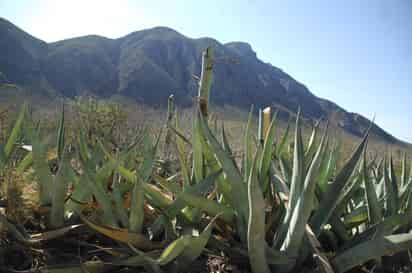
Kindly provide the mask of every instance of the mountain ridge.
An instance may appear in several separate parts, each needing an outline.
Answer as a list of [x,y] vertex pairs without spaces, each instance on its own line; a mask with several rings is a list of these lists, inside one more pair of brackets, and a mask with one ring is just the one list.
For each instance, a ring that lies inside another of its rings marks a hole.
[[[210,37],[190,38],[168,27],[156,27],[133,32],[119,38],[113,39],[97,35],[89,35],[67,39],[51,43],[47,43],[29,34],[5,19],[0,18],[0,52],[7,52],[0,57],[0,83],[5,81],[22,86],[34,92],[52,93],[70,97],[85,94],[92,94],[107,97],[118,93],[150,105],[165,105],[169,93],[174,94],[178,104],[189,106],[197,92],[197,84],[192,75],[200,75],[201,53],[207,46],[214,46],[216,61],[211,96],[212,103],[232,105],[247,109],[253,104],[257,107],[272,106],[281,110],[281,114],[294,113],[300,108],[305,117],[313,120],[328,119],[338,127],[354,136],[361,137],[369,126],[370,120],[358,114],[349,112],[332,102],[316,96],[304,85],[282,70],[259,59],[251,44],[239,41],[231,42],[223,44]],[[389,143],[403,143],[374,123],[370,131]]]

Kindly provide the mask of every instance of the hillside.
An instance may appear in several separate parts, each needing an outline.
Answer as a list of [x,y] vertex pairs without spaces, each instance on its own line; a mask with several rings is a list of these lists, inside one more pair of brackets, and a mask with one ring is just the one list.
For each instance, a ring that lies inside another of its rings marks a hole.
[[[312,120],[330,119],[332,124],[349,134],[358,137],[362,135],[370,123],[368,119],[357,114],[348,112],[332,102],[319,98],[310,92],[308,88],[280,69],[259,59],[251,46],[243,42],[234,42],[223,44],[211,38],[191,39],[167,27],[160,27],[134,32],[116,40],[94,35],[74,38],[48,44],[30,35],[8,21],[0,18],[0,66],[0,84],[16,84],[31,93],[47,94],[54,96],[61,95],[69,97],[86,94],[108,97],[119,94],[149,105],[165,105],[168,94],[173,93],[178,104],[185,106],[191,105],[197,90],[197,84],[192,75],[199,75],[201,63],[201,51],[211,44],[215,50],[216,62],[211,95],[212,104],[221,105],[229,105],[247,109],[253,104],[257,107],[272,105],[281,111],[281,118],[294,113],[301,107],[304,117]],[[397,139],[374,124],[371,132],[385,143],[402,144]]]

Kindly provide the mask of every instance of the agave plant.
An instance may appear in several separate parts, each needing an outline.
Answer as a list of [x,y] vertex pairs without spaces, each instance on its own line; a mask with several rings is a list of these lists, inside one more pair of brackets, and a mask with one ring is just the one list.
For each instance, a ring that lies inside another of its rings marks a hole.
[[[328,125],[320,122],[315,125],[306,143],[302,135],[302,112],[297,112],[291,144],[288,150],[290,126],[277,138],[277,113],[272,116],[270,107],[259,111],[259,125],[256,133],[253,129],[254,112],[252,107],[245,129],[241,161],[236,157],[224,125],[218,130],[209,120],[209,93],[213,75],[213,49],[207,49],[204,53],[199,88],[198,107],[193,119],[193,126],[189,138],[179,127],[179,116],[174,113],[173,97],[169,98],[164,159],[159,158],[160,134],[155,138],[147,131],[127,145],[119,145],[104,133],[92,133],[91,124],[79,127],[74,143],[67,142],[64,108],[54,138],[44,137],[44,132],[32,123],[26,129],[31,150],[23,155],[16,170],[23,171],[31,168],[38,183],[41,206],[49,208],[46,215],[48,231],[42,233],[40,241],[65,235],[69,231],[79,227],[80,220],[94,232],[117,242],[119,247],[101,261],[89,261],[69,270],[86,270],[100,272],[120,266],[145,268],[146,272],[186,272],[193,261],[205,254],[220,254],[246,261],[253,273],[291,272],[312,264],[308,269],[328,272],[345,272],[364,264],[382,266],[382,257],[412,248],[412,236],[409,232],[412,220],[412,174],[408,176],[406,154],[403,159],[401,173],[396,175],[393,159],[368,159],[367,145],[368,132],[344,164],[338,168],[341,146],[328,136]],[[26,114],[24,107],[5,145],[0,146],[0,172],[8,166]],[[30,245],[40,242],[37,237],[24,234],[0,213],[0,218],[18,240]],[[166,162],[178,167],[164,170]],[[315,266],[312,257],[317,257]]]
[[[24,148],[18,144],[22,131],[23,131],[24,121],[27,114],[27,104],[25,103],[22,107],[20,112],[11,130],[10,134],[9,134],[5,143],[0,143],[0,174],[8,167],[12,166],[14,164],[12,155],[16,148]],[[16,170],[23,170],[31,161],[31,157],[30,153],[26,153],[25,157],[21,161],[17,163]]]

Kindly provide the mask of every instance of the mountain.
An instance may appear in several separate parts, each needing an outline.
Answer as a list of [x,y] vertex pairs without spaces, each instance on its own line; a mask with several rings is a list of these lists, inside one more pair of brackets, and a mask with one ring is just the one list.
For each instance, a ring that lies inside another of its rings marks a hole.
[[[193,75],[199,75],[201,66],[201,52],[208,46],[213,46],[215,54],[214,79],[211,92],[211,99],[214,104],[221,105],[226,104],[248,109],[252,103],[258,108],[271,105],[279,109],[281,114],[296,113],[300,107],[304,117],[314,120],[329,119],[335,125],[350,134],[359,137],[363,135],[371,121],[357,114],[348,112],[332,102],[319,98],[310,92],[308,88],[278,68],[260,60],[250,44],[243,42],[234,42],[223,44],[211,38],[191,39],[169,28],[160,27],[134,32],[116,40],[94,35],[69,39],[52,43],[46,43],[30,35],[8,21],[0,17],[0,84],[13,83],[33,92],[39,92],[70,97],[85,94],[91,94],[106,97],[116,94],[124,95],[150,105],[164,105],[169,94],[173,93],[178,104],[185,106],[191,105],[197,90],[197,82],[193,79]],[[374,135],[389,143],[398,143],[397,139],[374,124],[371,130]]]

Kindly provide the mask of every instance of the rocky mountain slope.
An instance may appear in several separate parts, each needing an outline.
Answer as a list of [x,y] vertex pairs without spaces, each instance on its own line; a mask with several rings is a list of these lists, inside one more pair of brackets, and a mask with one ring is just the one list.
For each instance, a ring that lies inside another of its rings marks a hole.
[[[201,60],[201,51],[210,45],[214,46],[216,61],[211,96],[212,102],[219,105],[227,104],[247,109],[253,104],[258,107],[271,105],[278,108],[284,114],[295,113],[300,106],[304,116],[311,119],[330,119],[334,125],[355,136],[361,136],[371,122],[360,115],[348,112],[332,102],[317,97],[309,91],[307,87],[294,79],[282,70],[260,60],[249,44],[242,42],[234,42],[223,44],[211,38],[191,39],[167,27],[160,27],[134,32],[116,40],[94,35],[69,39],[53,43],[46,43],[30,35],[8,21],[0,18],[0,84],[12,83],[23,87],[31,92],[40,92],[44,94],[61,95],[70,97],[78,95],[89,94],[108,97],[114,94],[120,94],[150,105],[164,105],[169,94],[173,93],[178,103],[183,106],[191,105],[197,90],[197,84],[192,75],[200,74]],[[374,124],[371,132],[386,142],[397,143],[397,139]]]

